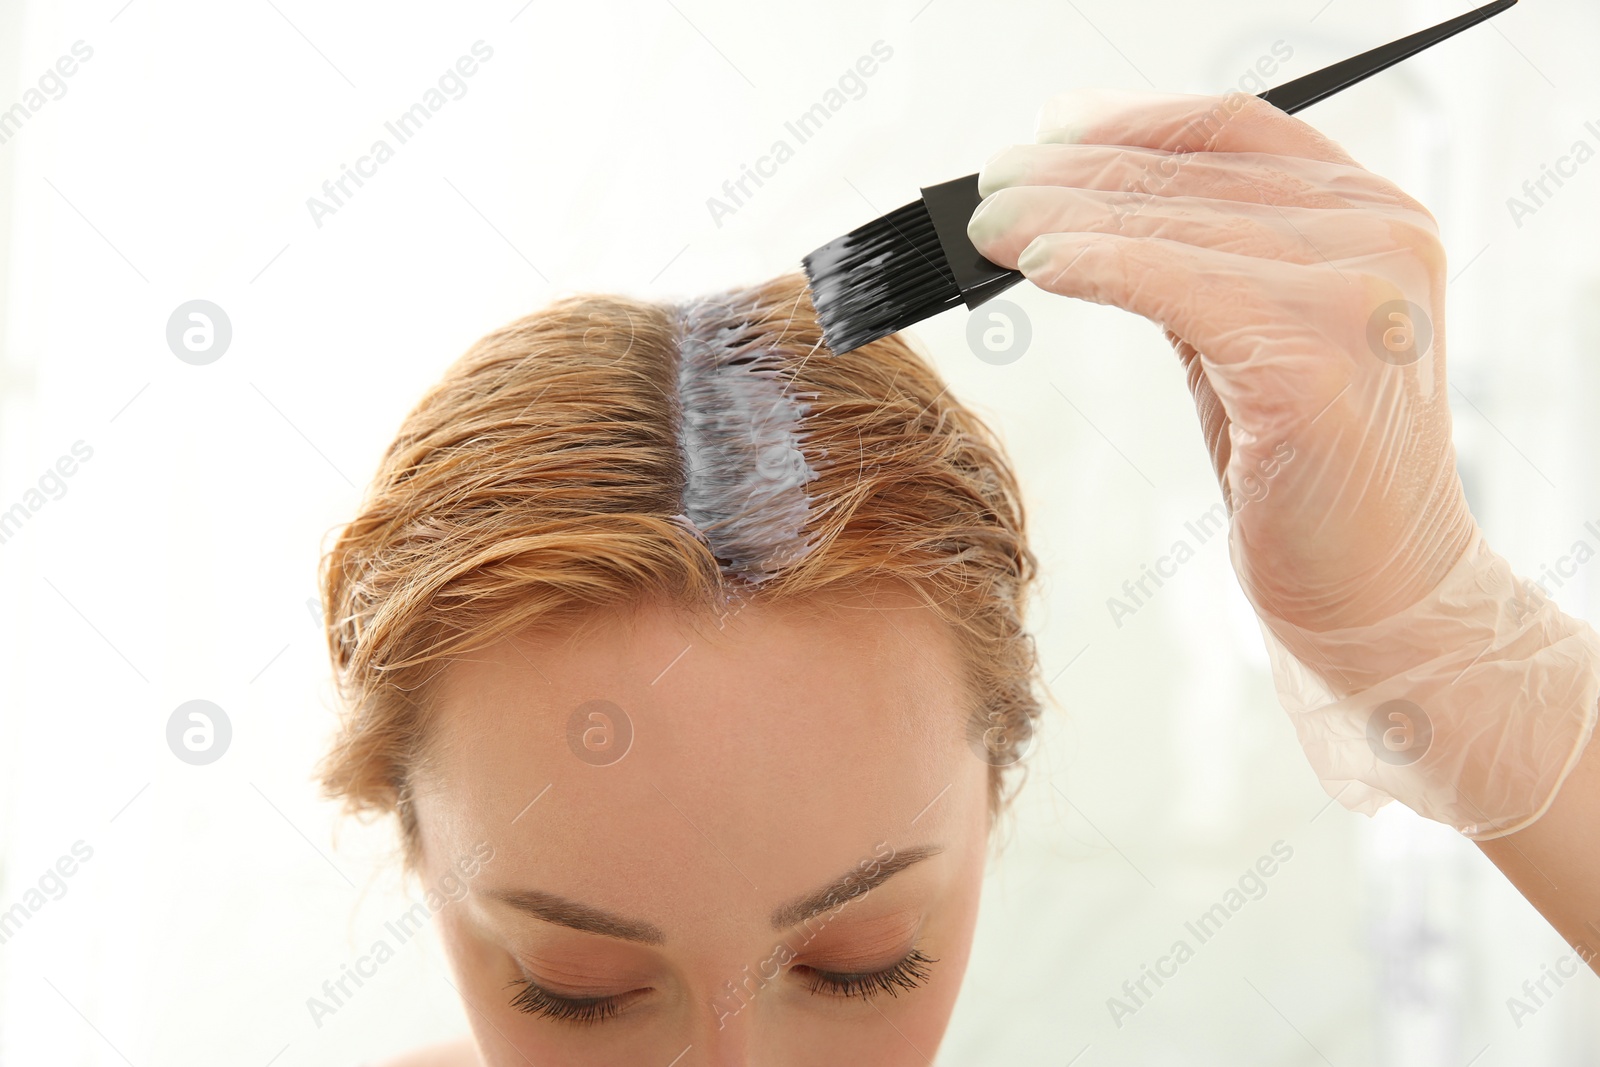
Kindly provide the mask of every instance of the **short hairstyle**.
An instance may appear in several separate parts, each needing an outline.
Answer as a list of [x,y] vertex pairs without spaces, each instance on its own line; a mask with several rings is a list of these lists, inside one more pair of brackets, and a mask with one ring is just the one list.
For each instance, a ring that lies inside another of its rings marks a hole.
[[[343,706],[338,734],[317,771],[325,794],[354,814],[396,814],[408,866],[416,866],[420,845],[409,781],[426,742],[430,681],[452,658],[536,624],[577,626],[600,610],[660,599],[714,616],[731,596],[773,602],[892,580],[904,585],[948,624],[961,653],[974,752],[990,764],[990,816],[998,816],[1016,790],[1011,774],[1039,719],[1036,649],[1023,619],[1037,563],[1025,539],[1023,507],[1012,470],[997,439],[902,336],[892,335],[840,356],[827,349],[801,274],[677,305],[605,295],[569,296],[486,335],[457,360],[405,418],[352,520],[322,559],[320,579],[327,639]],[[693,339],[744,348],[730,363],[758,362],[804,404],[802,453],[814,476],[805,482],[804,548],[765,568],[742,566],[684,515],[690,481],[681,370]]]

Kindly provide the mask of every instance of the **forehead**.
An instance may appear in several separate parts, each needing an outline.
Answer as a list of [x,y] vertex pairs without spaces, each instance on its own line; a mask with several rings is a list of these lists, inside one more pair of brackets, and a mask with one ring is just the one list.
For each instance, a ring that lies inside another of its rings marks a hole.
[[[940,618],[907,597],[884,593],[785,607],[749,603],[718,626],[654,607],[599,620],[575,639],[529,631],[454,663],[443,673],[430,713],[431,756],[416,778],[417,807],[426,849],[445,851],[445,862],[487,839],[507,860],[496,875],[670,922],[671,886],[739,885],[760,903],[846,870],[884,841],[900,847],[950,825],[986,817],[986,766],[966,743],[968,703],[957,644]],[[656,910],[640,880],[656,891]]]

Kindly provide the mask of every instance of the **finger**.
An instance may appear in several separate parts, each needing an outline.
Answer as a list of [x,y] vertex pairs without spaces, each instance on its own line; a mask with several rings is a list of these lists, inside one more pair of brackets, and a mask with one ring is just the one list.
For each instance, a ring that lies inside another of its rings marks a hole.
[[[1362,306],[1372,306],[1378,290],[1393,289],[1384,278],[1350,270],[1347,278],[1326,268],[1261,260],[1159,239],[1071,232],[1040,235],[1026,247],[1017,267],[1040,289],[1129,310],[1158,324],[1187,343],[1192,352],[1180,351],[1220,480],[1238,457],[1263,454],[1302,431],[1345,396],[1361,369],[1353,365],[1360,342],[1350,324],[1366,321]],[[1223,411],[1220,428],[1215,410],[1205,405],[1198,375]]]
[[1212,458],[1213,469],[1219,484],[1225,484],[1225,475],[1231,454],[1227,413],[1204,372],[1204,363],[1195,347],[1169,329],[1165,329],[1165,336],[1174,349],[1185,371],[1187,386],[1192,395],[1199,420],[1203,439]]
[[1179,153],[1138,147],[1064,144],[1013,145],[986,161],[979,174],[979,195],[987,196],[1002,188],[1023,185],[1064,185],[1124,192],[1130,195],[1188,195],[1249,202],[1291,203],[1310,207],[1409,206],[1409,199],[1394,186],[1362,168],[1295,156],[1266,153]]
[[[1342,391],[1350,380],[1350,358],[1338,357],[1350,341],[1351,322],[1364,324],[1378,288],[1388,288],[1389,282],[1352,270],[1342,276],[1325,267],[1292,264],[1237,255],[1161,239],[1090,233],[1051,233],[1038,236],[1018,257],[1018,267],[1037,287],[1059,294],[1124,308],[1172,331],[1199,351],[1209,379],[1235,428],[1264,433],[1294,422]],[[1247,373],[1232,373],[1252,361]]]
[[1437,235],[1413,216],[1390,210],[1330,212],[1323,209],[1176,196],[1140,196],[1061,186],[1033,185],[1002,189],[985,199],[968,223],[967,236],[984,256],[1002,266],[1014,266],[1026,246],[1043,233],[1094,232],[1165,239],[1239,255],[1304,264],[1330,263],[1366,256],[1374,249],[1393,247],[1404,231],[1406,242],[1418,245]]
[[1042,142],[1136,146],[1171,151],[1264,152],[1299,156],[1359,167],[1340,145],[1305,122],[1248,93],[1232,92],[1220,95],[1168,94],[1086,88],[1062,93],[1046,102],[1038,117],[1036,139]]

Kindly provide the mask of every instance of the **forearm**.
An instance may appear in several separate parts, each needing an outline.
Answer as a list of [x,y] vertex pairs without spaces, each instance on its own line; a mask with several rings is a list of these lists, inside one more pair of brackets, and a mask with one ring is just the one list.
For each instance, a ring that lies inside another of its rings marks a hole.
[[1594,737],[1600,686],[1600,638],[1585,621],[1565,614],[1536,587],[1516,578],[1507,563],[1478,538],[1428,598],[1375,626],[1321,633],[1262,622],[1280,693],[1325,788],[1348,808],[1373,813],[1386,799],[1397,799],[1421,815],[1455,826],[1469,837],[1598,974],[1600,970],[1600,741]]
[[1539,822],[1590,740],[1600,699],[1600,635],[1583,620],[1565,614],[1535,586],[1516,577],[1508,563],[1478,536],[1432,592],[1404,611],[1368,626],[1313,632],[1263,614],[1262,623],[1280,697],[1326,790],[1348,808],[1370,814],[1394,799],[1427,818],[1445,822],[1478,842],[1516,833]]
[[1591,741],[1543,816],[1532,824],[1507,836],[1476,842],[1482,851],[1591,967],[1600,975],[1600,742]]

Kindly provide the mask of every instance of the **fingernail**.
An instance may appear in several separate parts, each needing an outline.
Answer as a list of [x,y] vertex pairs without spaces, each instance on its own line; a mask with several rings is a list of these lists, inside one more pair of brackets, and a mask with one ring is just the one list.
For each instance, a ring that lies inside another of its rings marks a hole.
[[1033,275],[1050,260],[1050,250],[1042,234],[1027,245],[1019,256],[1017,269],[1026,275]]
[[1040,130],[1036,138],[1039,143],[1058,143],[1069,144],[1080,143],[1085,128],[1081,125],[1074,124],[1057,126]]
[[986,196],[969,220],[967,227],[967,234],[972,243],[981,250],[985,245],[997,239],[1005,228],[1001,216],[1001,212],[996,206],[997,198],[993,196]]
[[979,173],[979,188],[980,196],[987,197],[1000,189],[1020,183],[1023,171],[1014,148],[1008,148],[993,156],[984,163]]

